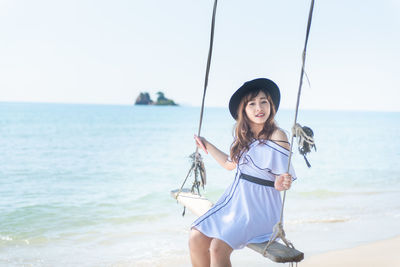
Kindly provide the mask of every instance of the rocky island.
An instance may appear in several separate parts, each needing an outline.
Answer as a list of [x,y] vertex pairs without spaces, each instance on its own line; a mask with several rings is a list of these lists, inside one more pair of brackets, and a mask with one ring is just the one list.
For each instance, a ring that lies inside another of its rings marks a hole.
[[156,102],[153,101],[150,96],[149,93],[145,92],[141,92],[137,98],[136,97],[135,105],[168,105],[177,106],[177,104],[172,100],[165,97],[163,92],[157,92],[158,97]]

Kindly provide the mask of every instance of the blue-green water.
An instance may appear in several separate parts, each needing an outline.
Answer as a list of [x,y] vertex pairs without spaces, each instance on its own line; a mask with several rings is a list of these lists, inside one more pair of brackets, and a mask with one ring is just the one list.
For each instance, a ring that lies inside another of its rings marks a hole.
[[[200,109],[192,107],[171,107],[4,103],[0,103],[0,266],[172,266],[189,266],[187,243],[188,227],[195,217],[188,212],[185,217],[181,217],[182,208],[170,197],[169,191],[180,186],[190,166],[188,156],[195,151],[193,136],[197,131]],[[308,157],[313,167],[309,169],[296,151],[293,161],[299,178],[288,193],[285,211],[285,227],[288,238],[307,255],[328,250],[347,247],[400,234],[400,173],[398,166],[400,159],[400,113],[309,111],[300,111],[299,122],[314,128],[318,151]],[[228,151],[232,138],[233,121],[225,108],[206,108],[202,134],[224,151]],[[234,173],[221,169],[210,156],[205,156],[208,179],[205,194],[215,201],[234,177]],[[233,265],[259,266],[271,263],[252,251],[245,249],[233,253]],[[294,111],[280,110],[276,119],[282,128],[290,130]]]

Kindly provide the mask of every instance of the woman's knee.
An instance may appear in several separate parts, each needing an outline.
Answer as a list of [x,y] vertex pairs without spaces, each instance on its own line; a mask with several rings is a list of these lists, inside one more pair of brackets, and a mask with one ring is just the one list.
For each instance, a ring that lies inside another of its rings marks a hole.
[[221,240],[217,239],[213,239],[210,245],[210,252],[211,258],[213,258],[217,260],[223,259],[224,260],[229,259],[231,252],[232,254],[233,249],[225,242]]
[[195,229],[193,229],[190,231],[189,242],[189,246],[190,250],[208,250],[210,245],[211,239],[199,231]]

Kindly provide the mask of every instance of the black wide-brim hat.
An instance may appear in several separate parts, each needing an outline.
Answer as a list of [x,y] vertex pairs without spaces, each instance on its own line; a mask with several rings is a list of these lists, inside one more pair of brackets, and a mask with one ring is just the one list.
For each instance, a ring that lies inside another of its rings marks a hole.
[[243,97],[244,96],[253,91],[264,89],[270,96],[275,107],[276,112],[278,110],[280,102],[280,91],[278,86],[272,81],[266,78],[260,78],[245,82],[231,97],[229,103],[229,109],[232,116],[236,121],[238,115],[237,113],[240,102]]

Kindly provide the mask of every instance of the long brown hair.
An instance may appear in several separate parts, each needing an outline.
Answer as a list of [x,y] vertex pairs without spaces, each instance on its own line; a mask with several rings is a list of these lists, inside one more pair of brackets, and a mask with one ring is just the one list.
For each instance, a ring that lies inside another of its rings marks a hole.
[[[243,153],[248,150],[250,145],[254,139],[261,139],[268,140],[276,129],[278,128],[275,122],[274,118],[276,113],[276,109],[270,96],[268,92],[262,89],[252,91],[242,97],[241,101],[238,108],[238,115],[234,130],[234,141],[231,146],[230,151],[230,156],[233,162],[238,163],[240,158]],[[270,104],[270,114],[267,120],[264,124],[263,128],[256,137],[251,130],[250,126],[251,122],[247,116],[245,110],[248,103],[258,95],[261,91],[264,92]]]

